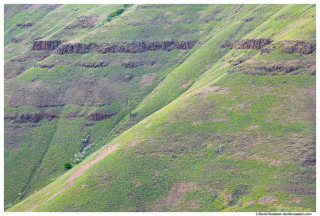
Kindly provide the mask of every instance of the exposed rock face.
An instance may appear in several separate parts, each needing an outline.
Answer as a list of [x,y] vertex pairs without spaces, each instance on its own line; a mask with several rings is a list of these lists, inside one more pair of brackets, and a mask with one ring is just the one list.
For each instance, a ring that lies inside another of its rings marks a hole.
[[316,51],[316,46],[310,43],[306,43],[303,41],[283,41],[281,45],[282,45],[282,52],[289,53],[289,54],[296,53],[306,54],[310,54]]
[[230,49],[233,49],[233,45],[235,45],[229,41],[225,41],[221,43],[220,48],[223,49],[227,47]]
[[86,127],[89,127],[95,125],[95,123],[84,123],[85,128]]
[[126,82],[126,83],[130,81],[130,80],[134,78],[134,76],[132,74],[128,73],[121,73],[113,79],[115,80],[113,81],[118,82]]
[[251,39],[243,40],[238,43],[235,45],[234,46],[235,49],[253,49],[258,50],[271,43],[273,41],[270,39],[261,38],[259,39]]
[[49,69],[55,66],[52,64],[53,65],[42,64],[44,65],[39,65],[40,68],[49,68]]
[[81,16],[77,17],[77,20],[71,24],[66,26],[65,29],[85,28],[90,28],[94,27],[98,20],[99,20],[99,16],[97,15],[91,15],[87,16]]
[[74,53],[79,54],[84,54],[89,52],[95,50],[101,53],[134,53],[150,51],[161,50],[165,50],[170,51],[176,49],[191,49],[196,43],[196,41],[181,41],[177,42],[171,41],[164,41],[162,42],[145,42],[123,43],[101,44],[101,45],[93,43],[87,44],[78,43],[72,44],[63,44],[56,50],[57,54],[70,54]]
[[15,58],[9,60],[12,62],[23,62],[27,61],[27,58],[21,57],[23,58]]
[[101,62],[99,63],[85,63],[79,64],[80,66],[88,68],[95,68],[106,67],[110,64],[107,62]]
[[86,119],[90,121],[100,121],[106,119],[110,119],[113,115],[117,114],[117,112],[113,112],[111,113],[107,111],[96,111],[98,112],[94,112],[87,116]]
[[290,73],[290,72],[298,70],[301,67],[297,66],[285,66],[287,67],[281,66],[274,66],[270,67],[260,66],[261,67],[256,67],[256,69],[261,70],[263,70],[267,72],[282,71],[287,72],[285,73]]
[[135,68],[140,65],[134,62],[128,62],[126,63],[121,64],[126,68],[132,69],[130,68]]
[[43,117],[41,113],[28,113],[26,114],[17,115],[15,116],[5,117],[5,120],[14,120],[15,123],[24,123],[31,122],[36,123],[40,121]]
[[253,49],[257,50],[261,49],[265,46],[271,43],[272,41],[271,39],[265,38],[261,38],[259,39],[249,39],[243,40],[236,42],[232,43],[227,41],[223,42],[220,46],[222,49],[227,47],[231,49]]
[[56,41],[34,41],[32,45],[31,50],[53,50],[57,49],[60,44],[66,41],[54,40]]
[[59,118],[59,115],[57,113],[46,110],[46,111],[43,112],[43,116],[48,120],[50,121],[55,118]]
[[133,53],[150,51],[161,50],[165,50],[170,51],[176,49],[191,49],[196,43],[196,41],[181,41],[177,42],[171,41],[165,41],[161,42],[143,42],[125,43],[121,43],[107,44],[100,47],[99,50],[102,53]]
[[44,118],[45,118],[50,121],[55,118],[59,118],[59,116],[58,115],[48,111],[44,111],[42,114],[42,112],[34,113],[29,113],[17,115],[5,116],[4,120],[7,121],[12,121],[15,123],[29,123],[27,122],[37,123]]
[[266,47],[261,49],[260,54],[262,54],[267,53],[267,54],[271,52],[275,49],[275,46],[269,46],[271,47]]
[[72,53],[79,54],[84,54],[89,52],[97,44],[93,43],[87,44],[77,43],[73,43],[75,44],[64,44],[60,46],[59,47],[56,51],[57,54],[74,54]]
[[13,38],[15,37],[11,38],[11,42],[13,43],[17,43],[21,41],[21,39],[17,38]]
[[36,23],[24,23],[26,24],[17,23],[16,26],[19,27],[25,28],[26,27],[30,27],[34,25]]
[[135,117],[139,114],[135,113],[130,113],[129,118],[130,116],[130,119],[136,118]]

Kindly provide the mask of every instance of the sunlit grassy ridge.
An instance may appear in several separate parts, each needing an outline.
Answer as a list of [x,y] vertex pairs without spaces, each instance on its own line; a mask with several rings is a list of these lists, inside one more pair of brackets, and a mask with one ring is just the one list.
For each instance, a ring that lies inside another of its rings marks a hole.
[[[93,104],[79,105],[69,97],[66,105],[55,108],[61,117],[51,121],[43,120],[28,139],[20,135],[19,148],[37,138],[38,130],[52,131],[39,137],[39,142],[43,139],[49,142],[38,157],[41,162],[31,172],[32,178],[26,181],[30,187],[28,198],[12,207],[9,211],[262,211],[315,211],[315,165],[308,164],[315,153],[315,100],[316,78],[310,75],[311,67],[300,67],[298,75],[288,74],[256,76],[243,73],[263,64],[291,65],[297,62],[301,65],[315,62],[316,55],[283,54],[278,41],[304,38],[306,42],[315,42],[315,6],[308,5],[234,5],[187,6],[149,6],[133,5],[115,19],[81,38],[81,42],[94,42],[95,38],[102,41],[102,35],[108,35],[107,41],[133,41],[137,39],[156,41],[164,37],[158,31],[163,23],[187,19],[173,37],[178,40],[198,39],[199,43],[192,49],[181,52],[177,50],[169,52],[159,51],[134,54],[100,54],[95,52],[84,55],[53,55],[38,64],[56,64],[53,69],[41,69],[34,67],[17,77],[6,82],[7,98],[15,97],[14,93],[23,82],[25,86],[41,83],[53,89],[68,89],[67,81],[83,78],[90,81],[103,80],[117,92],[117,99],[110,104],[100,107]],[[275,49],[267,54],[260,54],[259,50],[220,49],[221,42],[266,37],[274,39]],[[93,143],[98,143],[91,152],[96,152],[64,174],[62,163],[67,159],[72,160],[74,154],[81,150],[81,141],[90,131]],[[94,111],[104,109],[111,111],[121,111],[110,119],[98,122],[88,128],[81,126],[86,122],[84,117]],[[113,145],[121,145],[101,160],[92,165],[69,185],[68,178],[95,159],[97,155]],[[78,62],[88,62],[108,60],[110,66],[96,69],[80,67]],[[134,80],[115,86],[112,81],[120,73],[132,73]],[[11,108],[6,104],[6,113],[24,113],[48,108]],[[143,66],[127,70],[121,65],[126,60],[142,62]],[[17,149],[6,150],[6,158],[16,162],[14,155]],[[71,112],[83,113],[83,115],[70,119],[63,117]],[[129,34],[123,33],[131,22],[141,24],[139,28],[128,28]],[[239,67],[231,63],[240,59],[247,59]],[[306,23],[306,32],[298,30],[301,23]],[[153,28],[154,32],[149,38],[143,33]],[[17,173],[11,174],[18,176],[20,161],[15,164]],[[9,173],[13,162],[6,161]],[[182,37],[183,33],[188,27],[191,33]],[[27,101],[36,101],[37,97],[31,96]],[[135,113],[137,117],[130,118],[128,113]],[[49,184],[58,174],[62,176]],[[153,81],[145,84],[146,77]],[[192,12],[203,15],[191,16]],[[168,35],[169,28],[162,31]],[[180,16],[174,16],[175,13],[184,13]],[[152,21],[154,25],[143,25]],[[157,61],[155,65],[149,65],[153,61]],[[244,20],[252,17],[251,21]],[[13,186],[8,185],[11,191]]]

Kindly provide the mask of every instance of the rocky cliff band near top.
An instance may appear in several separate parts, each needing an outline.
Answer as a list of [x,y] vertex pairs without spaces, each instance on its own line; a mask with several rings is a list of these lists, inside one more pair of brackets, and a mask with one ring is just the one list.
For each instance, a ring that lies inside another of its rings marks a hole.
[[156,5],[119,4],[115,5],[83,4],[48,5],[5,4],[4,12],[4,205],[7,212],[187,212],[316,212],[316,5],[299,4],[255,5]]

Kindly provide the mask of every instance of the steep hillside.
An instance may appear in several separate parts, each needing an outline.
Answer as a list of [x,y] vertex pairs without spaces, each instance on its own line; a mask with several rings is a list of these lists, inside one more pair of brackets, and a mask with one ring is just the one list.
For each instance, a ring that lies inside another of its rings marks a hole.
[[[5,42],[12,36],[21,40],[6,43],[5,54],[5,203],[7,211],[265,211],[315,211],[315,174],[316,54],[315,5],[92,5],[18,6],[5,5]],[[24,16],[27,10],[35,24],[18,33],[7,33],[6,29],[15,29],[15,22],[26,23]],[[68,172],[63,166],[64,161],[70,161],[74,167]],[[33,14],[40,10],[45,10],[47,14]]]

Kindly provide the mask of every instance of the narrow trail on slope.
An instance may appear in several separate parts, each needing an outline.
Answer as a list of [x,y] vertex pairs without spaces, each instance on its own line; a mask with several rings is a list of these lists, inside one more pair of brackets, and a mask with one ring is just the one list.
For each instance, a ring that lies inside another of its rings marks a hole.
[[[65,187],[61,189],[46,200],[41,203],[41,205],[45,204],[45,203],[54,198],[61,193],[66,190],[71,186],[72,186],[76,178],[80,176],[89,168],[97,162],[104,158],[104,157],[108,155],[114,151],[119,147],[121,142],[119,142],[117,143],[109,146],[104,150],[97,155],[93,160],[85,164],[80,167],[73,173],[71,175],[66,182],[67,183],[68,183]],[[36,206],[32,206],[28,211],[33,211],[39,205],[34,205]],[[55,188],[57,188],[61,186],[61,185],[57,187]]]

